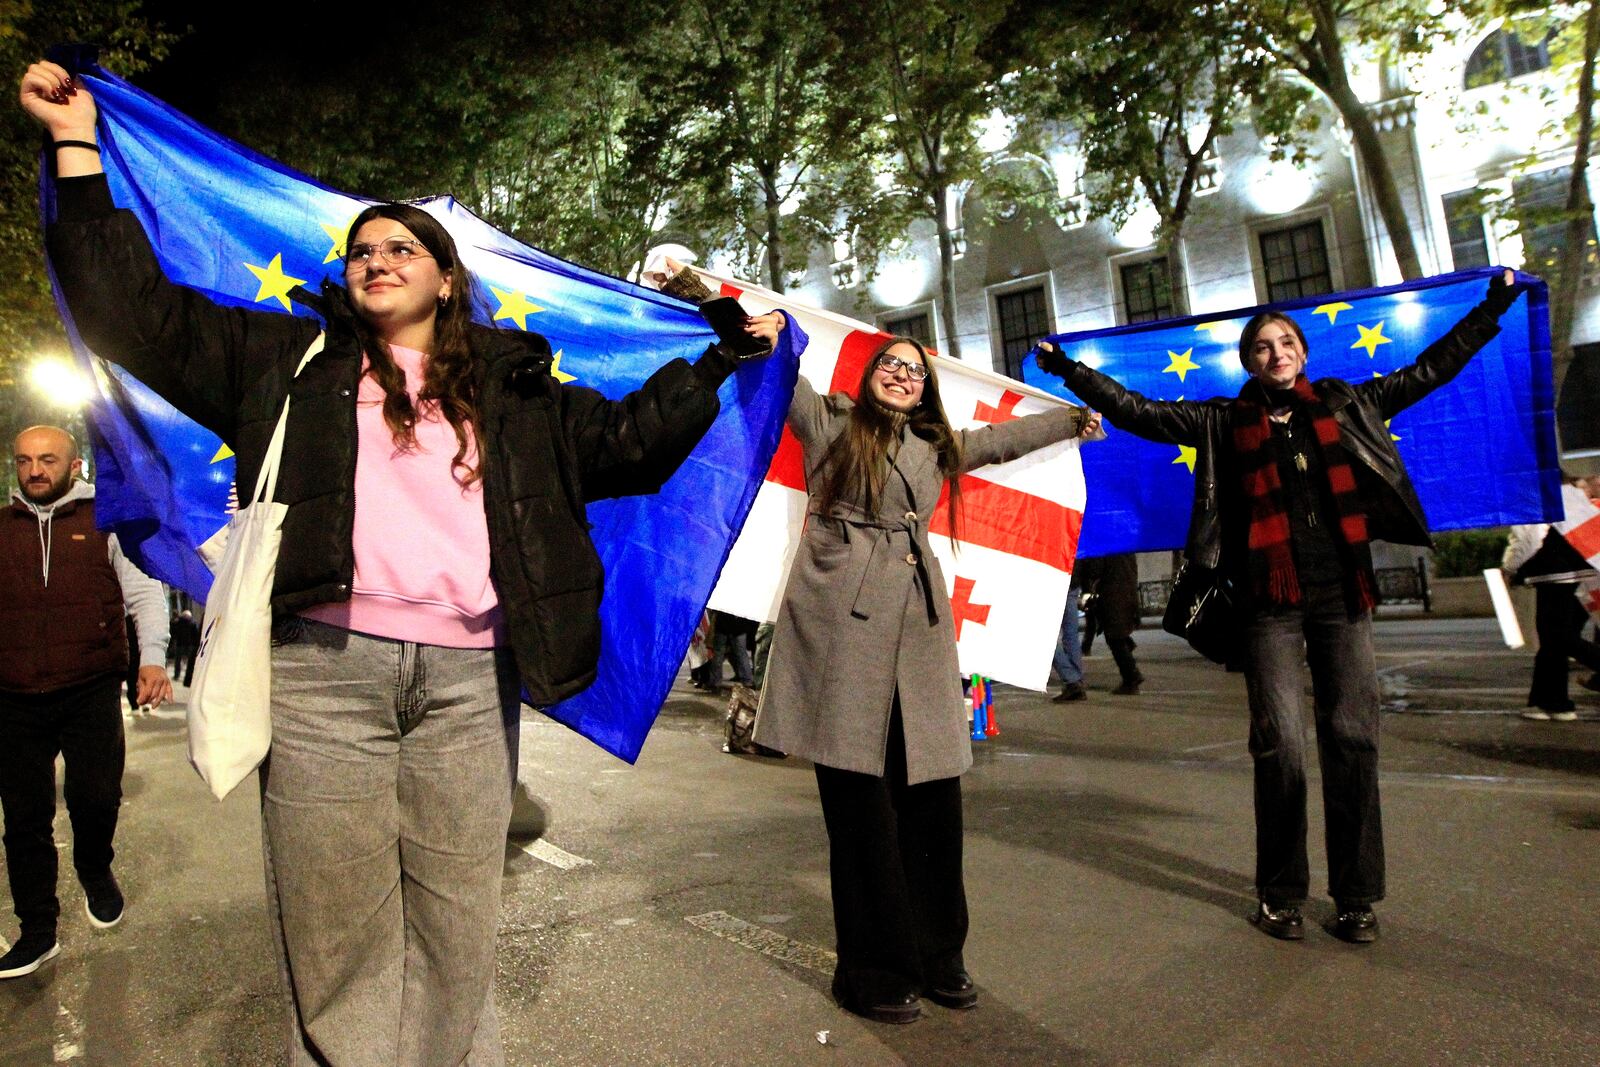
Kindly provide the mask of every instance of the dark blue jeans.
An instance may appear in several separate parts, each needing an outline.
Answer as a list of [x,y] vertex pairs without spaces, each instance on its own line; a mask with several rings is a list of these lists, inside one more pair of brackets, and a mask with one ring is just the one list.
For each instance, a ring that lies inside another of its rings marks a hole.
[[64,796],[73,831],[73,862],[81,883],[91,884],[109,875],[114,852],[112,843],[118,819],[125,754],[120,674],[112,674],[48,694],[0,694],[0,803],[5,823],[4,843],[13,904],[23,933],[54,934],[60,909],[56,892],[58,860],[53,834],[56,794],[55,759],[60,754],[65,761]]
[[1311,669],[1318,754],[1320,759],[1330,894],[1343,904],[1372,903],[1385,896],[1385,874],[1378,778],[1379,699],[1369,611],[1350,619],[1341,586],[1309,586],[1300,607],[1255,616],[1246,627],[1247,657],[1246,676],[1251,716],[1249,747],[1254,760],[1254,791],[1257,849],[1256,883],[1260,896],[1272,904],[1299,904],[1308,897],[1307,824],[1302,664]]

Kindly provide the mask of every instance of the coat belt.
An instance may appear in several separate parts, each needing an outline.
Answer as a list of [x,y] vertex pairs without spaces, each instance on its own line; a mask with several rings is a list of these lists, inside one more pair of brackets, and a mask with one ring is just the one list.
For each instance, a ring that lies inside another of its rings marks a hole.
[[811,512],[810,517],[836,520],[858,529],[882,530],[885,534],[875,539],[872,548],[853,581],[855,588],[851,609],[852,615],[865,620],[871,616],[864,603],[868,581],[881,552],[885,550],[889,533],[906,532],[913,547],[914,564],[923,593],[929,624],[936,624],[940,617],[939,599],[934,595],[927,561],[930,557],[930,549],[926,537],[926,524],[924,519],[912,512],[899,519],[875,519],[866,517],[857,510],[837,506],[828,513]]

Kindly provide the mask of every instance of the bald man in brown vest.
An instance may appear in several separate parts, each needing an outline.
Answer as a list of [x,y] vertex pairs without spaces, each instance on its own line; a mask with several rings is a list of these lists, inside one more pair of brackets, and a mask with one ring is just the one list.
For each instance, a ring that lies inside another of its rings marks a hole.
[[13,449],[18,486],[0,517],[0,804],[5,820],[4,842],[11,893],[22,933],[0,960],[0,980],[29,974],[58,953],[57,854],[53,836],[56,756],[65,761],[64,794],[73,829],[73,857],[90,923],[99,929],[114,926],[123,916],[124,899],[111,869],[124,759],[120,690],[129,655],[123,615],[134,615],[140,640],[137,700],[156,707],[173,693],[164,668],[169,621],[162,586],[129,563],[112,534],[96,529],[93,486],[81,480],[82,463],[71,435],[57,427],[34,426],[18,435]]

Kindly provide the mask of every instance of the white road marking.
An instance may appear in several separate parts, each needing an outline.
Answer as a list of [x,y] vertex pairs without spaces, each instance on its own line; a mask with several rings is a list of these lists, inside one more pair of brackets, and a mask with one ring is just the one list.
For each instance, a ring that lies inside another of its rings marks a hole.
[[525,853],[537,859],[563,870],[571,870],[584,866],[593,865],[593,861],[566,851],[544,839],[540,838],[528,844],[520,846]]
[[790,938],[780,933],[758,926],[719,910],[698,915],[686,916],[685,921],[698,928],[739,945],[783,961],[803,967],[828,976],[833,974],[837,964],[837,957],[834,952]]

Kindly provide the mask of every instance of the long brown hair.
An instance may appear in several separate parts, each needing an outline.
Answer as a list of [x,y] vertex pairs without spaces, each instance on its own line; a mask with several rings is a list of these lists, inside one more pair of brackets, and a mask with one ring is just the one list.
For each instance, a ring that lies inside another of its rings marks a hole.
[[[450,464],[458,483],[464,487],[481,478],[481,463],[471,467],[465,462],[472,443],[469,426],[477,420],[476,388],[469,342],[469,330],[476,301],[476,282],[461,263],[453,238],[433,216],[415,206],[399,203],[378,203],[363,210],[349,227],[345,248],[350,246],[363,224],[380,217],[400,223],[435,257],[440,271],[451,276],[451,294],[439,304],[434,325],[434,339],[417,400],[435,403],[454,431],[459,447]],[[356,333],[369,362],[368,373],[384,391],[383,416],[399,452],[410,452],[416,449],[415,426],[419,416],[406,389],[405,376],[395,362],[387,342],[379,338],[369,323],[356,315]]]
[[[920,342],[906,336],[889,337],[873,351],[862,373],[847,428],[831,443],[821,468],[822,485],[819,494],[819,510],[825,515],[840,499],[861,500],[868,515],[876,515],[888,475],[888,452],[902,425],[934,447],[939,468],[949,484],[948,514],[952,539],[957,539],[962,455],[960,440],[951,426],[943,408],[934,358]],[[878,403],[869,386],[879,358],[896,344],[907,344],[916,349],[928,370],[919,404],[908,413],[895,412]]]

